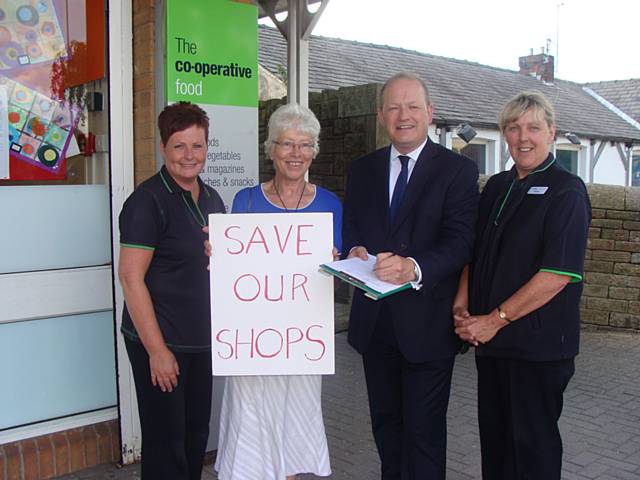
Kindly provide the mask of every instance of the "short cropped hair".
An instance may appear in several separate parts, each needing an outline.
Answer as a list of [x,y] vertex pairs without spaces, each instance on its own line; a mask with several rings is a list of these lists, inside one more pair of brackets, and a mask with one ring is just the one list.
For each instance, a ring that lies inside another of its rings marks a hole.
[[515,121],[519,118],[526,112],[532,109],[543,114],[544,119],[550,129],[555,125],[555,112],[553,106],[541,92],[535,91],[524,91],[511,98],[503,107],[499,114],[499,129],[504,133],[506,127],[510,122]]
[[431,103],[429,91],[425,81],[420,77],[416,74],[411,72],[400,72],[395,74],[386,81],[380,91],[379,96],[379,102],[380,108],[382,107],[384,98],[383,96],[386,89],[390,84],[397,80],[403,79],[406,80],[413,80],[418,82],[422,88],[424,92],[426,103],[427,105],[431,105]]
[[166,106],[158,117],[158,126],[160,133],[162,144],[166,145],[169,139],[174,133],[182,131],[194,126],[196,126],[204,129],[206,142],[208,142],[209,124],[209,119],[207,113],[197,105],[186,101],[181,101]]
[[314,113],[309,108],[296,104],[285,104],[276,109],[271,116],[268,123],[268,133],[267,138],[264,143],[265,154],[270,157],[274,142],[283,132],[290,129],[298,131],[312,138],[313,148],[313,157],[315,158],[319,152],[319,146],[320,124]]

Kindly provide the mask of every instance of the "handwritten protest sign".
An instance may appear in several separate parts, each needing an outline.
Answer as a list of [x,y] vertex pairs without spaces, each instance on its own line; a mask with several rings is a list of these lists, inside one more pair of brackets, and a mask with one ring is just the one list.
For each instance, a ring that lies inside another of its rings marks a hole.
[[284,213],[280,214],[213,214],[209,216],[210,239],[213,249],[211,260],[212,352],[214,375],[334,374],[334,334],[333,279],[318,272],[318,265],[332,260],[332,216],[328,213]]

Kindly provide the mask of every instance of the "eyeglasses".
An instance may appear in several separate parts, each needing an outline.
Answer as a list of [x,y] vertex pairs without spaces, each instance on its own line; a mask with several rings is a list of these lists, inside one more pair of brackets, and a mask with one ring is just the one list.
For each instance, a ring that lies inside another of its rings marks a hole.
[[312,152],[315,144],[309,143],[303,143],[297,144],[293,142],[289,141],[285,141],[281,142],[273,140],[273,143],[279,146],[280,149],[284,152],[290,152],[297,147],[301,152],[308,153]]

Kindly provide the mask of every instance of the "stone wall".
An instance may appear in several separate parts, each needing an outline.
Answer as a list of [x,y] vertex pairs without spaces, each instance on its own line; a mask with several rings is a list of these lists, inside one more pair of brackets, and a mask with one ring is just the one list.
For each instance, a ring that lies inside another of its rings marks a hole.
[[593,212],[585,263],[585,282],[582,300],[582,317],[583,323],[626,328],[640,329],[640,187],[622,187],[592,184],[588,186]]
[[[593,184],[588,186],[593,211],[593,217],[585,263],[584,290],[581,307],[583,323],[620,328],[640,329],[640,187],[622,187]],[[370,84],[310,94],[310,107],[321,121],[320,153],[310,169],[310,181],[331,190],[343,198],[345,186],[345,173],[350,162],[362,155],[388,143],[388,139],[376,121],[376,100],[380,85]],[[259,122],[260,130],[260,150],[266,135],[266,123],[271,113],[287,99],[261,101]],[[260,172],[261,182],[271,178],[273,174],[271,163],[260,151]],[[484,185],[486,177],[481,179],[480,186]]]
[[[327,90],[320,93],[310,93],[309,106],[315,113],[321,124],[320,152],[310,168],[310,181],[334,192],[343,199],[345,187],[346,169],[351,161],[377,148],[380,137],[376,119],[376,98],[379,86],[374,84],[353,87],[345,87],[338,90]],[[265,156],[263,145],[266,138],[266,126],[269,117],[274,110],[286,102],[286,98],[261,102],[259,113],[260,181],[269,180],[273,175],[272,162]]]

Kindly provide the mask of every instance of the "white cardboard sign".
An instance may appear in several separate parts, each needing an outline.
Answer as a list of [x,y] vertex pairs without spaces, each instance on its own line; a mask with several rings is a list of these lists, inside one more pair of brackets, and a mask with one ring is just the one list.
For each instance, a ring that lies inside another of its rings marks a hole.
[[333,279],[317,271],[319,265],[332,260],[333,233],[331,213],[279,213],[275,214],[213,214],[209,216],[209,236],[213,250],[210,265],[211,280],[212,356],[214,375],[334,374],[334,334]]

